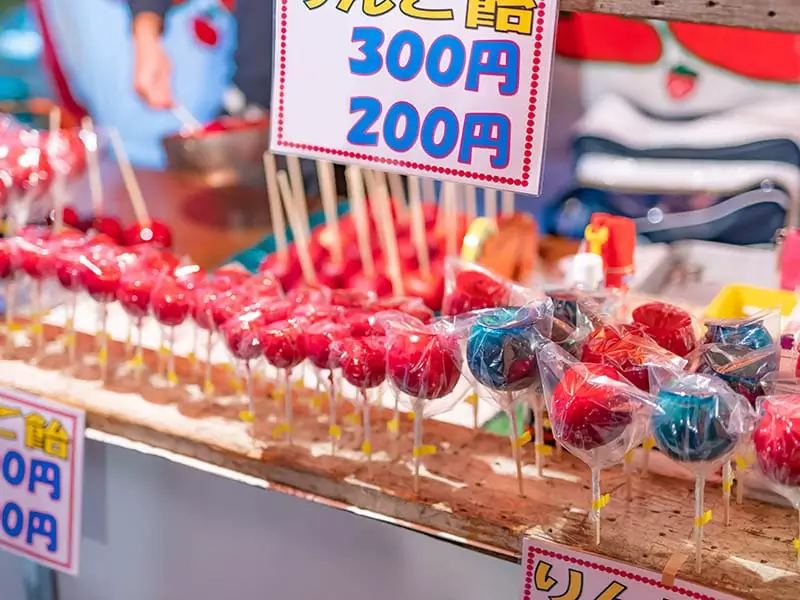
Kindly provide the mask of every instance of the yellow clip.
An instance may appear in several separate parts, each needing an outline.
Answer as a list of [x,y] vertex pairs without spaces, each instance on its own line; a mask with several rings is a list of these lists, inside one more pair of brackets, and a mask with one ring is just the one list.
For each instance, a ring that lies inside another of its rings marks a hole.
[[548,456],[552,455],[553,451],[552,447],[545,444],[536,444],[535,447],[535,452],[543,456]]
[[732,489],[735,478],[735,474],[731,473],[730,478],[722,483],[722,488],[723,492],[728,493],[730,493]]
[[249,423],[253,423],[255,419],[254,420],[254,415],[249,411],[246,410],[239,413],[239,417],[241,421]]
[[170,370],[167,375],[168,382],[173,385],[177,385],[179,380],[177,374],[174,370]]
[[198,362],[198,358],[195,352],[190,352],[187,357],[188,361],[193,365],[197,363]]
[[470,405],[475,406],[477,406],[478,402],[478,398],[477,394],[470,394],[465,398],[465,402]]
[[396,434],[399,432],[399,422],[397,419],[393,419],[389,421],[388,420],[386,428],[389,433]]
[[74,323],[72,319],[71,318],[67,318],[69,319],[66,319],[64,327],[66,328],[64,329],[71,329],[74,327]]
[[655,446],[655,438],[651,437],[649,438],[643,442],[642,447],[647,451],[652,450]]
[[323,398],[322,396],[314,396],[311,401],[312,407],[316,409],[318,409],[322,406]]
[[698,527],[702,527],[709,523],[712,519],[712,511],[708,509],[702,516],[695,519],[695,525]]
[[20,331],[23,329],[22,325],[16,322],[12,322],[8,324],[7,329],[10,331]]
[[219,366],[222,370],[229,372],[233,372],[234,370],[233,366],[229,363],[220,363]]
[[416,419],[416,414],[414,411],[410,411],[412,412],[407,413],[407,416],[408,420],[413,421]]
[[39,334],[43,331],[43,326],[39,323],[32,323],[29,328],[29,332],[34,335],[38,335]]
[[359,413],[351,413],[346,415],[345,415],[343,420],[345,424],[352,425],[359,425],[361,422],[361,417]]
[[305,389],[304,381],[301,378],[301,380],[294,381],[292,385],[295,390],[301,390]]
[[169,348],[164,344],[160,345],[159,353],[161,356],[165,356],[169,355]]
[[236,394],[241,394],[243,391],[243,386],[241,380],[237,377],[231,377],[230,384]]
[[336,425],[330,425],[329,428],[329,436],[334,438],[338,441],[341,437],[342,432],[340,426]]
[[280,400],[284,398],[284,389],[275,387],[277,388],[272,389],[271,395],[273,399],[275,399]]
[[209,396],[214,394],[215,390],[214,384],[209,381],[204,383],[203,390],[204,395]]
[[413,448],[412,455],[415,457],[420,457],[428,455],[435,454],[437,450],[436,446],[432,445],[424,445]]
[[286,423],[279,424],[273,429],[272,434],[273,439],[278,439],[282,435],[291,431],[290,425]]
[[624,458],[624,462],[629,464],[633,462],[633,453],[631,452],[629,452],[625,454]]
[[361,449],[363,454],[368,457],[372,455],[372,446],[370,442],[366,440],[361,444]]
[[602,251],[602,247],[607,243],[609,236],[608,228],[604,226],[596,229],[590,224],[584,229],[584,237],[589,247],[589,252],[600,255]]
[[549,419],[550,418],[544,418],[543,423],[543,427],[546,429],[552,429],[551,423]]
[[98,356],[98,362],[102,365],[104,365],[108,360],[108,351],[105,349],[101,349],[98,353],[97,358]]
[[745,470],[753,463],[752,459],[746,458],[738,455],[735,459],[737,470]]
[[525,431],[523,434],[514,440],[514,446],[518,448],[523,446],[531,441],[531,435],[530,431]]
[[592,502],[592,511],[598,511],[602,509],[607,506],[610,501],[610,494],[601,495],[599,499]]
[[793,541],[793,545],[797,552],[799,558],[800,556],[800,539],[794,539]]
[[65,344],[69,347],[74,346],[76,342],[76,336],[74,332],[70,332],[70,333],[65,334],[64,339]]

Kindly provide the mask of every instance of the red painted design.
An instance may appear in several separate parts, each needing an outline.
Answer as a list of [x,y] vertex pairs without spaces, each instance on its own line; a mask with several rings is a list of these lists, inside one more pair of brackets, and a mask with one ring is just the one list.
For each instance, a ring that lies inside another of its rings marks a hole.
[[194,34],[198,41],[207,46],[214,47],[218,41],[218,33],[211,20],[204,16],[198,16],[193,19],[192,26]]

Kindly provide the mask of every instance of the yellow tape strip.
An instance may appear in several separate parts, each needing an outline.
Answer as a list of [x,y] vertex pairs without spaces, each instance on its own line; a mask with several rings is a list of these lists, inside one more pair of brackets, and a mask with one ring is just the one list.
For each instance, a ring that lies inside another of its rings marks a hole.
[[610,494],[603,494],[598,500],[594,500],[591,505],[593,511],[598,511],[602,509],[607,506],[610,501]]
[[255,422],[254,415],[249,411],[245,410],[240,412],[239,415],[240,420],[244,422],[251,423]]
[[735,478],[735,474],[731,473],[730,478],[722,483],[722,488],[723,492],[728,493],[730,493],[732,489]]
[[69,347],[74,346],[76,342],[76,335],[73,331],[64,335],[64,343]]
[[652,450],[655,446],[655,438],[651,437],[649,438],[643,442],[642,446],[646,451]]
[[190,352],[187,357],[189,362],[193,365],[197,363],[198,362],[198,358],[196,353],[194,352]]
[[631,452],[629,452],[625,454],[624,458],[624,462],[628,464],[632,463],[633,461],[633,453]]
[[108,351],[104,349],[101,349],[98,353],[98,362],[102,365],[106,364],[108,360]]
[[329,428],[329,436],[334,438],[338,441],[341,437],[342,432],[340,426],[336,425],[330,425]]
[[475,406],[477,406],[478,402],[478,396],[475,394],[470,394],[465,398],[465,402],[470,405]]
[[396,434],[399,432],[399,421],[395,419],[391,419],[393,420],[388,421],[386,426],[389,433]]
[[285,390],[282,388],[275,388],[271,393],[272,398],[275,399],[281,400],[283,399],[285,394]]
[[314,396],[311,400],[311,404],[313,408],[317,409],[321,408],[323,401],[323,397],[318,395]]
[[546,429],[552,429],[552,426],[550,421],[549,418],[544,418],[543,423],[543,427]]
[[372,455],[372,446],[370,442],[365,440],[361,445],[361,449],[363,454],[368,457]]
[[41,324],[37,323],[30,324],[29,331],[32,335],[36,335],[40,334],[43,330],[43,328]]
[[423,445],[413,448],[412,453],[413,457],[421,457],[437,453],[437,447],[433,445]]
[[11,322],[10,324],[9,322],[7,329],[10,331],[20,331],[23,329],[22,325],[16,322]]
[[793,541],[793,545],[796,551],[797,551],[798,557],[800,557],[800,539],[794,539]]
[[702,527],[708,524],[712,519],[712,511],[708,510],[700,517],[695,519],[695,525],[698,527]]
[[273,439],[277,439],[283,435],[291,431],[291,426],[286,423],[279,424],[273,429],[272,434]]
[[552,455],[553,451],[552,447],[545,444],[536,444],[535,447],[535,452],[543,456],[548,456]]
[[213,395],[215,391],[215,388],[213,384],[209,381],[210,382],[205,382],[203,388],[203,393],[207,396]]
[[408,420],[413,421],[416,419],[416,414],[414,411],[410,411],[412,412],[407,413],[407,416]]
[[515,439],[514,442],[515,447],[519,448],[523,446],[531,441],[531,435],[530,431],[525,431],[522,435]]
[[179,380],[177,373],[173,370],[168,372],[167,377],[169,383],[174,385],[178,384]]
[[744,470],[753,464],[752,458],[747,457],[737,456],[735,459],[736,467],[740,470]]
[[292,383],[293,387],[296,390],[302,390],[305,388],[304,381],[302,380],[298,380]]
[[358,413],[351,413],[344,416],[343,421],[345,424],[352,425],[359,425],[361,422],[361,415]]
[[230,384],[236,394],[241,394],[243,391],[243,385],[241,381],[238,377],[234,377],[230,379]]
[[159,349],[159,352],[161,356],[167,356],[169,353],[169,348],[164,344],[162,344]]
[[233,366],[229,363],[220,363],[218,366],[223,370],[229,372],[233,372],[234,370]]

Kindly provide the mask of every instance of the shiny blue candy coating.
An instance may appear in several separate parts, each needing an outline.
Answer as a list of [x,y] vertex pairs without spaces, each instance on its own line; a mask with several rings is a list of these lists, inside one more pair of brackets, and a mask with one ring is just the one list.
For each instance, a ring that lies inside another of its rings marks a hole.
[[525,309],[506,307],[487,311],[478,318],[472,328],[467,343],[466,356],[468,367],[477,381],[488,388],[499,391],[518,391],[530,387],[538,381],[538,369],[535,352],[536,343],[545,341],[536,326],[540,314],[532,312],[526,314]]
[[732,344],[740,344],[752,349],[759,349],[771,345],[775,343],[769,331],[760,320],[756,322],[734,326],[710,323],[705,336],[705,343]]
[[730,410],[716,394],[710,394],[694,396],[681,391],[660,390],[657,399],[657,406],[651,418],[652,433],[659,449],[677,462],[712,462],[722,457],[733,449],[737,441],[737,435],[729,431]]

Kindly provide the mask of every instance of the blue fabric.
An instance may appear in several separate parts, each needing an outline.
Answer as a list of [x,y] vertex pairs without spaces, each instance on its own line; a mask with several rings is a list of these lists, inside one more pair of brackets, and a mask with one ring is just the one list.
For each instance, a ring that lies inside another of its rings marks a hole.
[[[112,126],[119,130],[133,162],[138,165],[158,169],[165,165],[165,158],[161,144],[161,138],[180,129],[180,122],[169,112],[155,111],[147,107],[134,92],[132,85],[133,60],[130,10],[124,0],[45,0],[45,6],[61,63],[75,96],[90,112],[99,126]],[[164,43],[173,65],[173,83],[176,100],[182,104],[200,121],[211,120],[220,112],[223,94],[230,82],[233,71],[233,56],[236,34],[234,18],[215,0],[190,0],[169,10],[165,24]],[[194,31],[194,20],[202,18],[217,31],[217,43],[213,47],[199,42]]]

